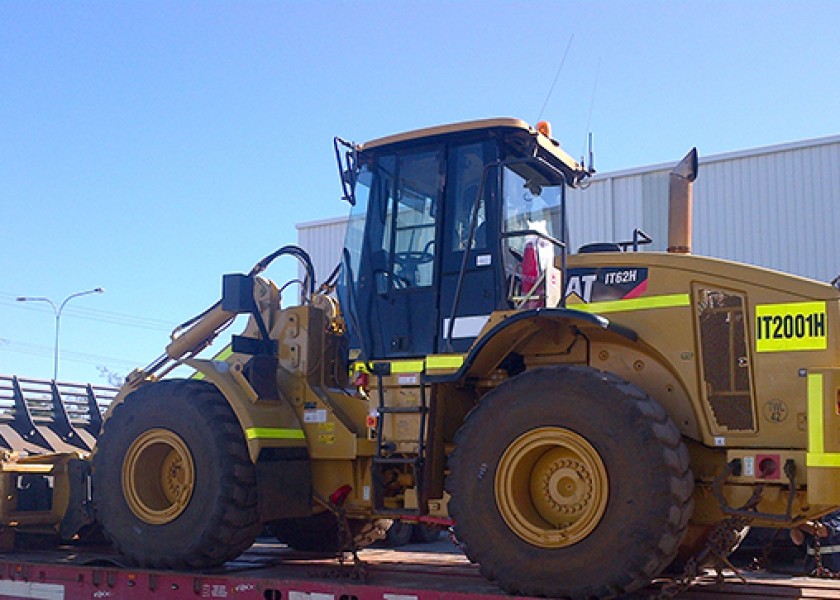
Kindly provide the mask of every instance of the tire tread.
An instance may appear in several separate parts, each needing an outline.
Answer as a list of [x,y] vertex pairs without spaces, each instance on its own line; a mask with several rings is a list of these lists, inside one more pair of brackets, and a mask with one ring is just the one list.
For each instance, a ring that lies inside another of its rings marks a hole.
[[[690,467],[688,453],[678,429],[662,406],[638,387],[611,373],[598,371],[587,366],[541,367],[525,372],[488,393],[470,413],[454,437],[455,447],[449,458],[450,474],[445,485],[452,496],[450,511],[456,523],[456,535],[464,541],[465,552],[470,561],[479,564],[481,574],[496,582],[508,592],[538,596],[567,597],[572,599],[607,598],[632,592],[646,584],[673,560],[685,532],[693,507],[692,495],[694,480]],[[609,387],[628,404],[637,430],[649,432],[662,454],[661,461],[668,470],[670,498],[664,530],[639,545],[639,556],[629,559],[623,572],[610,581],[597,586],[565,587],[559,583],[547,586],[531,581],[521,581],[515,569],[506,567],[495,555],[498,549],[463,538],[458,522],[471,511],[469,498],[460,499],[459,490],[460,471],[465,468],[464,455],[471,444],[481,436],[480,426],[487,418],[475,418],[479,415],[498,415],[511,408],[502,405],[510,396],[523,397],[533,383],[542,381],[546,378],[556,386],[559,380],[565,385]]]
[[[126,397],[125,401],[116,407],[104,424],[102,434],[93,455],[94,485],[94,505],[106,536],[113,546],[135,566],[170,569],[215,567],[235,558],[250,546],[261,529],[256,492],[256,477],[239,424],[233,412],[217,388],[208,382],[189,380],[166,380],[143,387]],[[119,518],[109,506],[119,500],[110,496],[115,493],[122,494],[121,490],[103,489],[102,481],[97,487],[97,472],[103,470],[104,462],[115,460],[102,451],[116,441],[125,422],[132,422],[142,410],[143,396],[152,392],[137,393],[156,385],[154,392],[190,406],[193,412],[201,415],[208,433],[207,443],[223,449],[226,463],[220,492],[205,509],[207,523],[190,543],[187,552],[175,553],[158,545],[151,547],[140,547],[131,540],[123,540],[115,521]]]

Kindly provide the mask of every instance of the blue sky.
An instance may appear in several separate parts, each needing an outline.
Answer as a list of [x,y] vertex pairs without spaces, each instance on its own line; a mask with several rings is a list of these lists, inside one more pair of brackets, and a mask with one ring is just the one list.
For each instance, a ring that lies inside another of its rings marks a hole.
[[[693,145],[706,155],[840,133],[840,2],[436,2],[168,2],[154,1],[62,2],[6,0],[0,4],[0,236],[0,373],[40,378],[52,377],[54,318],[47,304],[15,302],[17,296],[46,296],[58,302],[75,292],[103,286],[107,293],[73,299],[62,314],[60,379],[105,383],[100,369],[123,374],[161,354],[171,328],[218,300],[222,273],[244,271],[278,246],[296,241],[295,223],[344,215],[332,147],[333,135],[360,141],[422,126],[494,116],[516,116],[535,123],[541,116],[553,122],[554,134],[574,157],[582,155],[588,128],[594,131],[597,169],[607,171],[678,160]],[[272,268],[267,274],[283,281],[295,270],[292,261]]]

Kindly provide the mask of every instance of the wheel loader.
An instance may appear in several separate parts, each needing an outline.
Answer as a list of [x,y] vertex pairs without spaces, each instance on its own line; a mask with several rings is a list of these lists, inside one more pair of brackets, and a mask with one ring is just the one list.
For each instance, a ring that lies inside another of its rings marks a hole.
[[[697,175],[697,151],[690,152],[670,173],[668,252],[647,251],[644,231],[576,249],[569,244],[566,190],[583,187],[593,172],[564,153],[544,122],[534,127],[518,119],[500,118],[433,127],[357,144],[334,139],[343,195],[352,207],[339,268],[319,286],[309,256],[298,246],[283,246],[246,273],[223,276],[221,300],[177,329],[159,360],[131,374],[107,413],[92,456],[92,503],[97,524],[130,564],[173,569],[212,567],[237,557],[266,526],[289,547],[314,552],[351,552],[381,538],[392,521],[451,527],[470,560],[509,594],[603,599],[634,592],[673,564],[696,565],[706,557],[724,558],[748,524],[786,529],[840,506],[840,291],[829,284],[691,253],[692,183]],[[268,264],[282,256],[300,261],[302,277],[281,286],[264,277]],[[244,329],[213,359],[198,355],[239,315],[248,315]],[[195,375],[177,379],[171,370],[184,365]]]

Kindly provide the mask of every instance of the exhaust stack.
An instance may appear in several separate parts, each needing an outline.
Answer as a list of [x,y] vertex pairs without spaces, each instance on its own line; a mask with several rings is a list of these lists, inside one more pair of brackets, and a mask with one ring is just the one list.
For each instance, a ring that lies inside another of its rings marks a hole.
[[692,235],[692,219],[693,183],[697,177],[698,167],[698,159],[696,147],[689,152],[670,173],[669,182],[668,244],[667,251],[671,253],[691,253]]

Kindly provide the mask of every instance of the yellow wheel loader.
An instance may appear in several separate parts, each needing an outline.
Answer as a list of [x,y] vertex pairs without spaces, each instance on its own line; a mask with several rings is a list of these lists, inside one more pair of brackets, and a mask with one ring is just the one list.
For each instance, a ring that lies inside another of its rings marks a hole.
[[[422,129],[360,144],[334,140],[344,196],[352,206],[340,268],[319,288],[307,253],[288,245],[259,262],[249,273],[224,276],[220,302],[176,330],[161,359],[130,375],[107,415],[92,457],[93,507],[107,538],[135,565],[169,568],[208,567],[233,559],[267,526],[290,547],[314,551],[352,551],[382,537],[390,521],[453,526],[456,537],[484,575],[510,593],[575,598],[606,598],[632,592],[673,564],[727,555],[747,524],[784,528],[802,523],[840,506],[840,292],[830,285],[760,268],[691,255],[691,186],[697,174],[697,153],[691,152],[672,172],[668,252],[644,251],[647,234],[572,249],[567,234],[566,192],[592,175],[559,147],[547,126],[503,118]],[[279,287],[260,274],[281,255],[294,257],[302,264],[303,280]],[[246,328],[213,360],[198,355],[240,313],[250,315]],[[165,377],[179,364],[196,370],[188,380]]]

